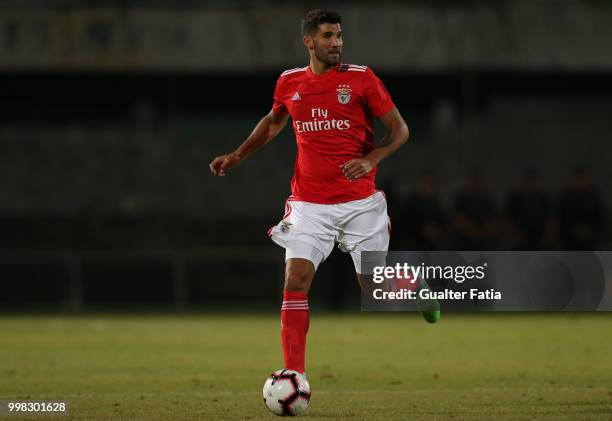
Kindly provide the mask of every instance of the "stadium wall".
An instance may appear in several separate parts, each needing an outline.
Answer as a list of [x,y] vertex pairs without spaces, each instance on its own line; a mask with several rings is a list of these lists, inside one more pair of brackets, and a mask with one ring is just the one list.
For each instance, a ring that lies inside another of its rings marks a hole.
[[[47,213],[68,215],[117,213],[125,215],[155,213],[206,218],[232,217],[241,218],[259,216],[273,218],[281,212],[285,198],[289,195],[295,148],[292,130],[288,128],[269,145],[224,179],[210,177],[208,166],[210,159],[235,147],[250,131],[261,115],[253,113],[238,116],[220,113],[195,120],[176,121],[159,129],[126,127],[91,128],[86,127],[33,129],[18,127],[0,129],[0,211],[4,213]],[[464,177],[471,168],[478,167],[486,174],[494,196],[501,203],[508,191],[515,186],[522,171],[527,168],[538,170],[547,190],[554,195],[561,190],[574,166],[586,166],[593,173],[596,185],[603,187],[612,176],[612,170],[608,164],[612,159],[608,112],[612,103],[586,100],[582,102],[544,99],[500,99],[491,103],[478,119],[434,124],[436,129],[427,128],[425,123],[412,133],[412,139],[400,152],[383,163],[378,179],[382,187],[391,179],[399,193],[404,194],[413,189],[417,178],[422,172],[436,172],[440,179],[442,198],[447,204],[464,183]],[[612,206],[612,190],[603,189],[607,204]]]
[[[55,9],[47,2],[40,2],[40,9],[28,9],[25,2],[8,2],[0,11],[0,70],[33,69],[119,71],[160,71],[172,69],[186,71],[240,71],[246,73],[300,65],[305,60],[298,25],[306,10],[283,2],[255,7],[229,2],[200,3],[200,7],[144,7],[128,2],[119,7],[81,2],[66,2]],[[345,53],[354,62],[367,64],[386,71],[436,71],[452,69],[522,69],[609,70],[612,66],[610,51],[612,8],[608,2],[569,0],[561,2],[547,2],[523,0],[492,2],[386,2],[374,5],[358,2],[329,4],[343,13],[343,27],[347,41]],[[372,25],[373,21],[385,23]]]

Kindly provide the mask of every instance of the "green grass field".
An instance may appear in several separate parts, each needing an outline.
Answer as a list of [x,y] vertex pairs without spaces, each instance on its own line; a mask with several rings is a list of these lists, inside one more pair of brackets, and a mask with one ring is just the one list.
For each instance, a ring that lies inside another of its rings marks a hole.
[[[306,367],[314,396],[304,418],[367,420],[392,419],[437,420],[503,419],[508,420],[603,420],[612,418],[612,314],[559,315],[489,314],[471,315],[444,315],[440,324],[428,325],[416,313],[364,314],[347,315],[312,315]],[[0,316],[0,399],[68,400],[72,414],[57,419],[195,420],[200,419],[274,419],[262,403],[261,388],[268,373],[282,367],[278,315],[241,315],[145,316],[32,317]],[[48,415],[37,419],[54,419]]]

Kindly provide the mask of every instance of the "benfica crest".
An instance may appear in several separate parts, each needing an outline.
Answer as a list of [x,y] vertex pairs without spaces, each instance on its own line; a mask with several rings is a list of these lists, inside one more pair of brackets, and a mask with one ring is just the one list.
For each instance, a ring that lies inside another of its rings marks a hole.
[[351,96],[350,93],[351,92],[350,85],[346,84],[339,84],[337,89],[338,95],[338,100],[340,104],[348,104]]

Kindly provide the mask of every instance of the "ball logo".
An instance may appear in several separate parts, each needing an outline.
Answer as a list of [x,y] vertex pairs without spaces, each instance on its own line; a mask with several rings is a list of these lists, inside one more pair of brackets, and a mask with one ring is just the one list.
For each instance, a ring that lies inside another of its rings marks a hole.
[[350,100],[351,97],[350,92],[351,92],[350,85],[346,84],[340,84],[337,89],[338,95],[338,100],[340,104],[348,104]]

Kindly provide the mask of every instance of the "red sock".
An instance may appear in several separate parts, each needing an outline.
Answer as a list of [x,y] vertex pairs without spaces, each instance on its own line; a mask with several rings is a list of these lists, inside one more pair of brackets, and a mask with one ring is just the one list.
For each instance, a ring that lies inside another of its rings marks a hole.
[[281,313],[281,334],[285,365],[285,368],[297,371],[301,373],[305,372],[305,357],[306,337],[309,326],[309,315],[308,298],[307,293],[291,291],[284,291],[284,298]]

